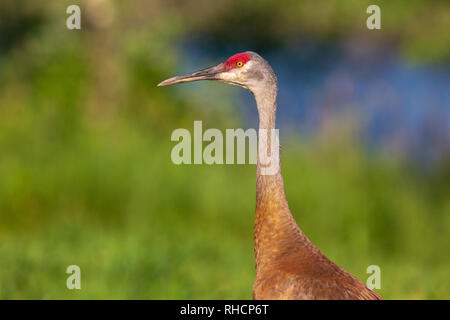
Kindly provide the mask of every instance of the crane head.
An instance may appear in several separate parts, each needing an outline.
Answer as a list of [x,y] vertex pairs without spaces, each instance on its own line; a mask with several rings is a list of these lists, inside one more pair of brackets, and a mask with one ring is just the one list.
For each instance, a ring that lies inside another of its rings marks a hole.
[[195,72],[173,77],[159,83],[158,86],[165,86],[185,82],[189,82],[201,80],[215,80],[235,85],[241,86],[253,92],[264,85],[268,81],[274,81],[276,86],[276,77],[271,67],[264,59],[254,52],[250,51],[246,52],[235,54],[219,65],[204,69]]

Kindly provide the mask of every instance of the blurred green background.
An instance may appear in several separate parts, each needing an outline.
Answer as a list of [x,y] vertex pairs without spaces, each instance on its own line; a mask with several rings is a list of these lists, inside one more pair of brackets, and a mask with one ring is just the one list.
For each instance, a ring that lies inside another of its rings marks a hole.
[[[255,199],[255,165],[174,165],[170,159],[172,130],[179,128],[193,129],[193,120],[203,120],[203,128],[247,128],[257,123],[253,104],[245,105],[251,97],[238,88],[216,83],[195,83],[172,88],[156,88],[156,84],[172,75],[215,65],[237,51],[254,50],[269,58],[275,52],[293,47],[285,67],[300,59],[303,41],[318,44],[319,52],[329,50],[328,45],[347,44],[377,54],[386,47],[412,68],[425,65],[441,70],[438,95],[446,98],[450,87],[448,73],[450,57],[450,10],[449,1],[347,1],[247,1],[144,1],[71,0],[35,1],[2,0],[0,4],[0,299],[250,299],[254,277],[253,226]],[[329,258],[365,282],[367,266],[375,264],[381,267],[381,295],[386,299],[450,299],[450,142],[449,99],[446,103],[428,127],[435,128],[432,149],[440,155],[424,162],[402,148],[405,139],[386,149],[382,145],[396,139],[390,135],[383,136],[380,147],[370,148],[370,139],[361,138],[369,119],[357,111],[369,107],[352,103],[353,108],[320,109],[321,123],[307,133],[295,127],[309,127],[310,117],[290,117],[294,123],[283,128],[283,121],[279,121],[282,143],[282,168],[290,207],[300,227]],[[365,25],[367,5],[378,4],[382,10],[382,30],[368,31]],[[72,263],[81,267],[82,290],[67,290],[65,269]],[[71,4],[81,5],[82,30],[66,29],[66,7]],[[381,99],[386,92],[382,86],[373,96],[373,102]],[[430,108],[428,102],[418,103],[417,110]],[[417,102],[414,89],[407,92]],[[312,75],[320,66],[310,65]],[[328,83],[338,83],[340,79],[329,78]],[[383,129],[385,117],[377,120]],[[426,137],[421,146],[431,146]],[[408,116],[400,112],[395,119]],[[300,86],[309,88],[308,80]],[[305,110],[301,103],[296,110]]]

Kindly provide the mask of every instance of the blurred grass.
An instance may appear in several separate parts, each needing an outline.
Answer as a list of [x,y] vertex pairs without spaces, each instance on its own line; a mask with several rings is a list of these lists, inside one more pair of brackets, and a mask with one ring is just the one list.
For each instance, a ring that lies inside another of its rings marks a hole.
[[[38,149],[18,138],[10,137],[9,146],[2,140],[0,205],[2,216],[0,239],[0,253],[2,264],[0,279],[2,298],[105,298],[200,299],[251,298],[251,288],[254,275],[252,236],[254,204],[254,166],[175,166],[170,161],[171,142],[167,139],[153,138],[145,127],[137,127],[122,117],[108,123],[95,123],[92,127],[78,130],[74,137],[62,144],[41,140]],[[283,145],[283,167],[290,206],[299,224],[312,240],[332,259],[362,279],[366,279],[365,268],[372,264],[380,265],[382,272],[382,293],[385,298],[445,298],[449,296],[448,270],[450,259],[445,250],[450,245],[447,231],[450,226],[448,188],[439,194],[434,189],[438,184],[431,178],[418,177],[415,172],[381,160],[370,160],[356,146],[316,142],[301,147],[296,140]],[[71,264],[80,265],[82,272],[82,291],[74,292],[65,289],[65,268]]]
[[[25,21],[48,21],[6,44],[7,54],[0,56],[0,298],[73,299],[81,298],[190,299],[250,299],[254,275],[253,248],[253,224],[255,201],[255,167],[250,165],[226,166],[176,166],[170,160],[172,130],[181,127],[191,129],[194,120],[203,119],[204,127],[229,128],[242,126],[235,108],[226,99],[212,108],[208,98],[221,90],[222,97],[233,91],[209,83],[207,98],[196,95],[182,96],[173,90],[154,87],[175,69],[175,62],[180,54],[173,45],[182,35],[180,20],[165,20],[180,15],[180,11],[155,1],[148,5],[139,1],[109,27],[96,25],[94,18],[81,34],[56,27],[64,21],[56,12],[64,8],[64,1],[43,8],[43,18],[25,15]],[[324,131],[307,142],[290,133],[282,136],[282,165],[290,207],[300,227],[327,256],[365,282],[367,265],[375,264],[381,267],[381,294],[388,299],[448,299],[450,295],[449,267],[450,231],[450,169],[447,162],[427,173],[421,172],[409,163],[389,155],[367,155],[354,132]],[[80,265],[82,274],[82,290],[67,291],[65,269],[72,264]],[[100,9],[110,2],[101,2],[97,14],[115,12]]]

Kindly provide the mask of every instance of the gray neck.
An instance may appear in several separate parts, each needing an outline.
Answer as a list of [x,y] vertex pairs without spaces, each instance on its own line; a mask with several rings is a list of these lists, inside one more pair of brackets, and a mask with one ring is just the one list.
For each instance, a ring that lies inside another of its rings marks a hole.
[[275,129],[275,125],[277,104],[277,88],[275,84],[266,89],[260,90],[255,93],[254,94],[258,110],[259,118],[259,128],[270,129]]
[[[253,93],[254,94],[258,110],[259,118],[258,150],[257,173],[257,201],[262,201],[265,194],[272,192],[278,192],[284,199],[284,186],[280,166],[280,152],[279,147],[273,148],[272,141],[277,138],[272,136],[276,133],[272,130],[276,128],[277,89],[276,83],[266,88]],[[276,161],[276,168],[273,174],[265,174],[263,169],[265,161],[261,157],[261,153],[260,149],[263,148],[262,152],[266,152],[272,159],[272,161]],[[262,143],[265,139],[266,143]]]

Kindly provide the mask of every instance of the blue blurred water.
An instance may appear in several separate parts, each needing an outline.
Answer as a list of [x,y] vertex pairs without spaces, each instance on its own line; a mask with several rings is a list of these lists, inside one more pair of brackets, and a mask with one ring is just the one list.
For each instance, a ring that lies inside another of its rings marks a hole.
[[[294,127],[304,138],[320,129],[324,120],[343,113],[350,114],[360,118],[363,122],[361,138],[369,150],[380,150],[396,152],[424,163],[432,164],[447,158],[450,152],[450,65],[414,64],[399,56],[393,48],[362,43],[333,43],[321,44],[303,41],[285,48],[259,53],[268,60],[277,73],[279,84],[278,127]],[[183,44],[183,60],[180,72],[191,71],[205,67],[205,61],[217,63],[238,52],[248,50],[248,48],[224,48],[203,39],[191,39]],[[249,127],[256,126],[256,113],[252,96],[240,90],[236,90],[243,102],[251,107],[241,109]]]

